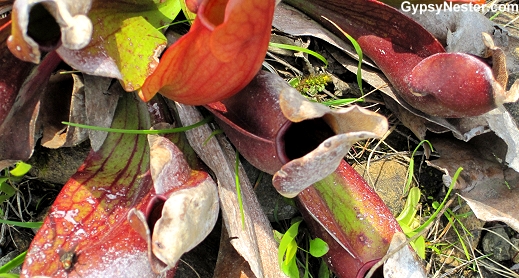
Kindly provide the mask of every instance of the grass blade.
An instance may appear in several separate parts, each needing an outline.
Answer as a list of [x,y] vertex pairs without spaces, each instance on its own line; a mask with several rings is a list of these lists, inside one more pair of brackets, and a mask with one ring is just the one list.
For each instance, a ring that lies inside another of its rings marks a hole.
[[275,43],[270,42],[269,45],[270,46],[279,48],[284,49],[302,52],[309,54],[313,56],[322,61],[325,65],[326,66],[328,66],[328,64],[327,60],[323,56],[318,53],[308,49],[301,47],[292,45]]
[[[13,259],[2,266],[0,268],[0,275],[3,274],[7,274],[13,269],[19,266],[24,262],[27,251],[25,251]],[[10,276],[3,276],[6,277],[12,277]],[[18,277],[16,276],[11,276],[14,277]]]

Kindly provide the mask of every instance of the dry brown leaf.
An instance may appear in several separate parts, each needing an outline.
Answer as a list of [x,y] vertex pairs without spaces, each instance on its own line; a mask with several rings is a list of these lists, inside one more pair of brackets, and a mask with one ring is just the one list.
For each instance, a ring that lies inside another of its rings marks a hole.
[[[442,44],[446,45],[446,52],[459,52],[482,56],[486,53],[486,48],[480,34],[483,32],[493,34],[496,28],[493,22],[479,12],[463,12],[441,11],[438,13],[418,13],[414,14],[409,13],[405,13],[423,26],[427,30],[435,36]],[[501,33],[496,34],[500,37]]]
[[219,252],[217,261],[216,266],[214,272],[213,278],[255,278],[255,276],[252,272],[249,265],[242,256],[240,256],[232,245],[229,240],[229,236],[225,229],[222,229]]
[[[85,94],[86,124],[99,127],[111,127],[112,121],[119,98],[125,91],[118,82],[113,82],[113,79],[104,77],[94,76],[84,74]],[[103,131],[88,130],[89,137],[92,148],[95,151],[101,147],[108,133]]]
[[[351,57],[358,60],[358,56],[353,46],[349,43],[338,37],[296,9],[284,3],[280,3],[276,8],[272,25],[276,28],[285,33],[295,36],[312,36],[323,40],[338,48]],[[375,65],[367,59],[365,57],[363,63],[375,67]]]
[[[273,236],[271,225],[261,208],[250,183],[243,168],[239,166],[239,174],[243,199],[243,207],[245,224],[243,227],[241,221],[234,178],[235,153],[230,144],[226,139],[219,136],[211,137],[212,130],[209,126],[205,125],[185,132],[191,145],[195,151],[206,164],[217,175],[222,213],[226,228],[231,238],[231,243],[238,252],[249,264],[256,277],[285,277],[278,267],[277,256],[277,244]],[[181,122],[184,126],[196,123],[202,119],[200,112],[194,107],[176,103]],[[205,143],[206,138],[212,138]]]
[[64,133],[67,127],[60,122],[64,121],[68,121],[71,99],[71,93],[74,81],[72,75],[64,75],[59,72],[52,75],[50,78],[48,86],[41,100],[40,116],[43,128],[43,133],[41,141],[41,145],[50,148],[58,148],[64,144],[66,137]]
[[[84,81],[82,76],[76,74],[72,74],[74,81],[74,86],[72,90],[72,94],[70,107],[69,120],[67,121],[74,123],[87,123],[86,116]],[[66,147],[71,147],[76,145],[82,142],[88,138],[88,130],[80,128],[69,126],[66,132],[66,140],[63,146]]]
[[[384,275],[385,278],[423,278],[427,277],[421,261],[409,245],[400,246],[403,244],[407,241],[406,235],[401,232],[396,232],[393,237],[387,253],[390,253],[396,251],[396,253],[388,258],[383,267]],[[397,252],[396,249],[402,247]]]
[[441,158],[427,163],[441,170],[445,173],[444,178],[444,185],[449,186],[452,180],[452,176],[459,166],[464,168],[458,179],[457,188],[461,190],[460,194],[467,202],[478,218],[485,221],[500,221],[504,222],[519,232],[519,174],[511,168],[504,166],[495,159],[502,156],[503,150],[497,149],[491,149],[497,145],[499,140],[489,134],[477,142],[471,144],[444,138],[440,138],[431,140],[436,151],[440,153]]

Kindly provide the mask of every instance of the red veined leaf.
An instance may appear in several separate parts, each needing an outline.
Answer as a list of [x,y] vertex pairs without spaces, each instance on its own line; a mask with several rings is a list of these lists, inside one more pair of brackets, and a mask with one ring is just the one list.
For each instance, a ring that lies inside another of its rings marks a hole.
[[[128,224],[127,215],[131,208],[145,210],[154,193],[153,185],[149,172],[149,147],[145,136],[129,134],[109,133],[102,147],[96,152],[92,151],[79,169],[66,184],[58,196],[42,226],[36,235],[29,250],[20,277],[33,277],[37,275],[56,277],[154,277],[148,258],[146,241]],[[150,116],[145,104],[136,100],[133,95],[123,94],[115,114],[112,127],[128,129],[147,129],[150,125]]]
[[139,94],[144,101],[149,101],[158,91],[166,97],[184,104],[196,105],[205,104],[226,98],[236,93],[251,81],[260,68],[268,46],[275,3],[275,0],[205,0],[199,5],[197,17],[189,32],[169,48],[164,54],[157,68],[146,80]]

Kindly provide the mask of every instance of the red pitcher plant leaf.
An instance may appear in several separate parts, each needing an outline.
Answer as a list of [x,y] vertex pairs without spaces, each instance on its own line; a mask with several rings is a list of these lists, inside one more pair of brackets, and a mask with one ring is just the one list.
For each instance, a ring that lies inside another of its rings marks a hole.
[[[250,84],[237,94],[225,100],[207,105],[208,109],[216,116],[218,122],[229,138],[244,157],[259,169],[274,175],[273,183],[280,194],[289,197],[294,197],[302,190],[333,172],[354,142],[371,137],[381,137],[387,130],[387,121],[383,116],[358,106],[342,109],[332,110],[323,105],[310,102],[280,77],[266,72],[260,72]],[[254,106],[246,105],[254,100]]]
[[345,2],[337,0],[316,1],[290,0],[286,2],[301,10],[340,36],[343,35],[338,27],[356,39],[365,54],[375,62],[399,93],[399,96],[413,107],[430,115],[448,118],[460,118],[480,115],[491,110],[505,102],[515,102],[519,96],[518,89],[514,88],[509,92],[494,78],[491,68],[484,62],[467,54],[459,53],[446,53],[440,43],[420,25],[394,8],[374,0],[358,0]]
[[[97,152],[91,151],[84,163],[66,184],[58,196],[43,224],[32,242],[22,269],[21,277],[44,276],[61,277],[154,277],[148,258],[146,241],[132,228],[127,220],[127,214],[132,207],[144,211],[154,194],[153,184],[149,174],[149,149],[145,136],[127,134],[109,133],[102,147]],[[150,116],[145,104],[135,101],[135,96],[126,93],[120,100],[115,115],[112,127],[128,129],[147,129],[150,125]]]
[[[129,213],[128,218],[131,224],[147,242],[150,261],[155,272],[161,273],[175,266],[179,260],[181,255],[198,245],[212,230],[216,222],[219,211],[219,202],[216,184],[206,172],[191,170],[180,149],[167,138],[156,135],[149,135],[151,158],[150,168],[155,190],[158,195],[150,202],[146,211],[147,219],[143,212],[133,209]],[[155,224],[149,228],[148,223]]]
[[39,63],[41,56],[41,50],[50,50],[54,48],[61,42],[63,46],[72,49],[80,49],[86,46],[90,41],[92,33],[92,24],[86,15],[91,7],[92,0],[84,0],[80,1],[68,0],[55,0],[49,1],[43,0],[20,0],[14,2],[12,14],[13,23],[12,30],[12,34],[8,41],[9,48],[14,55],[22,60],[35,63]]
[[[225,100],[207,105],[208,109],[215,114],[218,123],[242,155],[258,168],[274,174],[273,184],[281,194],[292,197],[296,195],[306,220],[313,224],[314,235],[325,239],[330,245],[329,258],[334,271],[346,275],[340,277],[354,277],[359,273],[363,273],[384,255],[388,249],[393,233],[399,230],[398,224],[389,210],[377,194],[371,189],[360,175],[343,160],[353,141],[369,137],[380,137],[387,131],[387,122],[385,118],[360,107],[354,107],[332,111],[323,105],[310,102],[278,76],[261,71],[250,84],[237,94]],[[254,100],[256,110],[246,105]]]
[[[40,50],[48,50],[57,47],[57,52],[68,65],[87,74],[115,78],[119,79],[126,91],[133,91],[139,89],[146,78],[158,64],[158,56],[166,46],[166,38],[158,28],[172,21],[181,9],[180,5],[178,0],[156,1],[122,1],[62,0],[19,0],[13,7],[13,27],[12,35],[9,40],[9,46],[14,55],[23,60],[38,63],[40,59]],[[37,37],[41,34],[47,34],[46,37]],[[45,31],[35,31],[41,29]]]
[[163,55],[157,68],[146,80],[140,93],[141,98],[145,101],[149,100],[158,92],[170,99],[189,105],[200,105],[224,99],[236,93],[251,81],[260,68],[268,47],[275,4],[275,0],[204,0],[198,8],[197,16],[189,32],[169,48]]
[[364,277],[367,271],[386,254],[394,233],[402,230],[388,208],[377,194],[353,168],[342,159],[339,167],[330,175],[319,181],[299,194],[297,199],[305,220],[309,224],[314,236],[319,237],[326,241],[330,248],[329,252],[325,255],[334,273],[340,277]]

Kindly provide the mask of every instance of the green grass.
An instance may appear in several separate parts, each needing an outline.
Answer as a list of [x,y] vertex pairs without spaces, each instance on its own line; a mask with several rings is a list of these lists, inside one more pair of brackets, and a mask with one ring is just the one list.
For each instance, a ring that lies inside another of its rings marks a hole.
[[23,264],[24,261],[26,256],[27,251],[25,251],[13,259],[2,266],[0,266],[0,277],[4,277],[8,278],[13,277],[19,277],[19,275],[15,274],[10,274],[9,272],[13,270],[15,268]]
[[[308,251],[298,246],[297,238],[299,234],[299,227],[303,220],[300,217],[291,219],[291,225],[284,234],[274,230],[274,237],[279,241],[278,258],[278,263],[281,270],[290,278],[297,278],[301,277],[298,265],[305,270],[302,277],[310,277],[309,262],[309,255],[319,258],[325,255],[329,249],[328,244],[320,238],[316,238],[312,239],[308,237]],[[330,277],[330,272],[324,261],[321,261],[319,272],[320,273],[318,277]],[[298,260],[297,255],[298,250],[302,251],[305,255],[304,263]]]
[[72,123],[63,121],[62,124],[87,129],[101,131],[117,133],[132,134],[146,135],[155,134],[162,134],[173,133],[184,132],[189,130],[203,125],[212,121],[213,117],[211,116],[205,118],[199,122],[188,126],[168,129],[152,130],[136,130],[118,129],[101,127],[97,126],[93,126],[75,123]]
[[316,52],[302,47],[292,45],[269,42],[269,46],[278,48],[283,49],[296,51],[306,53],[322,61],[325,65],[326,66],[328,66],[328,61],[323,56]]
[[[409,163],[407,176],[405,185],[404,186],[404,193],[407,194],[407,200],[400,214],[396,218],[403,231],[407,237],[412,238],[417,235],[433,221],[437,218],[439,213],[443,208],[449,197],[462,169],[461,166],[455,173],[446,195],[443,199],[442,203],[434,202],[432,205],[435,210],[426,222],[420,225],[420,218],[416,216],[418,211],[418,206],[420,202],[421,192],[418,187],[414,187],[410,188],[414,173],[414,157],[418,149],[425,143],[429,144],[429,147],[433,150],[432,144],[428,140],[423,140],[418,145],[413,152]],[[420,235],[410,242],[411,246],[415,249],[420,258],[425,259],[426,240],[424,236]],[[459,238],[467,258],[470,258],[468,251],[461,236],[455,227],[454,223],[450,223],[454,226],[455,231]],[[454,214],[447,208],[444,214],[450,222],[457,220],[461,224]]]
[[323,16],[322,16],[324,19],[328,21],[338,29],[352,44],[359,58],[357,69],[357,82],[362,96],[363,95],[364,95],[363,91],[362,80],[362,73],[361,69],[363,58],[363,53],[361,48],[357,41],[347,33],[334,22],[327,18]]
[[245,219],[243,207],[243,202],[242,198],[240,182],[239,173],[239,168],[240,162],[239,157],[239,153],[237,150],[235,153],[235,183],[236,187],[237,195],[240,211],[242,225],[242,229],[245,229]]

